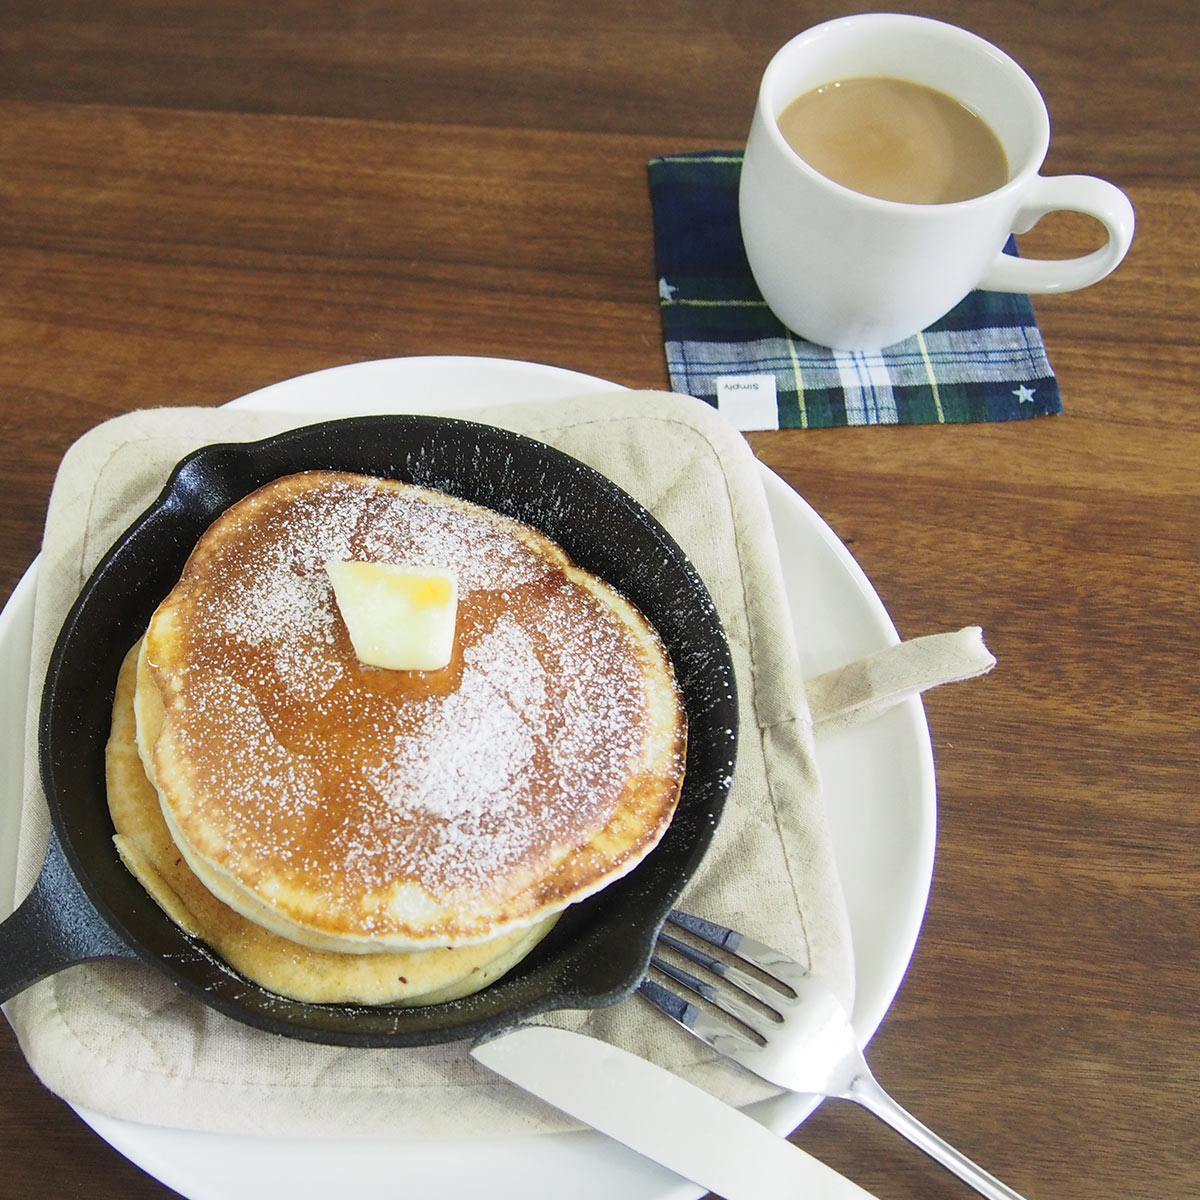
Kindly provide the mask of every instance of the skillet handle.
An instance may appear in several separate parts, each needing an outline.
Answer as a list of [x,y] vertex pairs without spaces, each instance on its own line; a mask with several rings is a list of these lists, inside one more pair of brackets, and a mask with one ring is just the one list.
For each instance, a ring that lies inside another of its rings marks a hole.
[[136,954],[103,919],[82,889],[63,852],[56,831],[51,832],[46,858],[33,888],[18,908],[0,926],[0,1004],[44,977],[75,964],[100,958],[137,958]]

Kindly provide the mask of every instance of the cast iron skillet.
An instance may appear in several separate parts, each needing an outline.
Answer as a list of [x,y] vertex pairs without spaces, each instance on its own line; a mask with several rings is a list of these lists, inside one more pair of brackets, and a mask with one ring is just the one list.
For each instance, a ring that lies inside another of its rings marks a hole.
[[[209,445],[180,462],[159,498],[114,545],[89,579],[64,623],[50,662],[41,706],[39,740],[41,776],[54,827],[46,861],[32,893],[0,928],[0,1001],[68,965],[99,958],[130,958],[152,964],[186,992],[232,1018],[285,1036],[338,1045],[375,1047],[429,1044],[491,1033],[541,1011],[609,1005],[627,995],[645,972],[658,928],[709,845],[731,781],[736,747],[735,683],[727,644],[710,596],[682,552],[657,521],[612,482],[577,460],[531,439],[477,423],[441,417],[371,416],[310,425],[255,443]],[[615,585],[643,610],[663,638],[676,667],[689,723],[686,775],[678,811],[661,843],[635,871],[566,913],[548,938],[510,974],[474,996],[443,1004],[405,1008],[301,1003],[276,996],[243,978],[171,922],[120,863],[113,846],[104,782],[104,751],[119,664],[177,578],[196,540],[226,507],[268,481],[305,469],[347,470],[423,484],[489,506],[547,532],[580,565]]]

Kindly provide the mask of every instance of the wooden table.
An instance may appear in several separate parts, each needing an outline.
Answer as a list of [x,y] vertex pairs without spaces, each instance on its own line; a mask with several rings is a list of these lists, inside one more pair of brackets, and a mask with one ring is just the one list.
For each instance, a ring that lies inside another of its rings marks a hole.
[[[752,447],[823,515],[868,572],[904,637],[980,623],[1001,665],[986,681],[927,695],[939,784],[938,855],[927,917],[909,972],[870,1052],[877,1073],[901,1102],[1032,1200],[1200,1195],[1197,699],[1200,244],[1200,41],[1194,0],[1036,5],[1022,0],[943,0],[909,7],[966,25],[1009,50],[1044,87],[1054,129],[1048,172],[1097,172],[1127,189],[1140,228],[1127,262],[1101,286],[1036,303],[1066,415],[1011,424],[752,434]],[[216,405],[276,380],[352,360],[431,354],[489,355],[561,365],[634,387],[666,387],[645,166],[654,153],[742,145],[761,68],[788,36],[850,6],[689,0],[583,5],[564,0],[316,4],[44,2],[8,5],[0,18],[0,601],[36,554],[53,473],[68,444],[102,419],[145,405]],[[121,1158],[35,1081],[6,1025],[0,1035],[0,1196],[164,1196],[166,1189]],[[825,1106],[794,1138],[886,1200],[968,1194],[909,1146],[852,1105]],[[1092,230],[1063,218],[1029,235],[1026,252],[1068,253],[1092,242]]]

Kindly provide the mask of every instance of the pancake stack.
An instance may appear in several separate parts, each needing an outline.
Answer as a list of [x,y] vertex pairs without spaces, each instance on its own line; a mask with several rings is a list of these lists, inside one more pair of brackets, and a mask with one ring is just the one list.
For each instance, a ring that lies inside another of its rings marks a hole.
[[[121,858],[166,912],[239,972],[272,992],[309,1002],[424,1005],[470,994],[498,978],[532,951],[562,911],[630,871],[659,841],[674,812],[683,778],[685,723],[669,657],[640,612],[604,582],[575,566],[554,542],[530,527],[442,492],[360,475],[316,470],[275,480],[228,509],[206,532],[120,672],[108,753],[108,799]],[[388,669],[359,660],[325,568],[329,562],[386,563],[451,572],[457,582],[457,616],[449,665],[437,670]]]

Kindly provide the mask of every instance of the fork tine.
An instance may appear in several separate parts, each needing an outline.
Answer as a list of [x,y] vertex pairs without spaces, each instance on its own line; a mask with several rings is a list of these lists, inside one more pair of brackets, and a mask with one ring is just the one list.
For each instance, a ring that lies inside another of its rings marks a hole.
[[729,928],[676,909],[669,912],[668,921],[689,932],[698,938],[730,953],[753,965],[792,989],[798,995],[804,978],[810,973],[803,965],[764,943]]
[[644,978],[638,986],[638,992],[653,1005],[697,1038],[721,1054],[739,1061],[750,1059],[762,1049],[757,1043],[730,1023],[713,1016],[694,1004],[649,978]]
[[[658,947],[666,946],[767,1006],[778,1020],[783,1018],[778,1008],[788,1003],[790,997],[760,980],[666,933],[659,933]],[[671,969],[670,963],[656,962],[659,967],[712,1003],[722,1007],[716,989],[711,985],[702,984],[697,978],[677,968]],[[746,1009],[747,1016],[740,1012],[733,1014],[753,1027],[756,1019],[762,1020],[753,1010]]]
[[[774,1024],[782,1020],[782,1015],[771,1007],[769,1018],[760,1010],[754,1008],[743,1000],[737,989],[740,985],[740,972],[731,972],[735,977],[727,980],[734,988],[721,988],[714,983],[702,979],[674,963],[655,955],[651,960],[654,967],[723,1012],[765,1037],[767,1032],[759,1026]],[[665,940],[670,943],[675,940],[660,938],[660,945]]]

